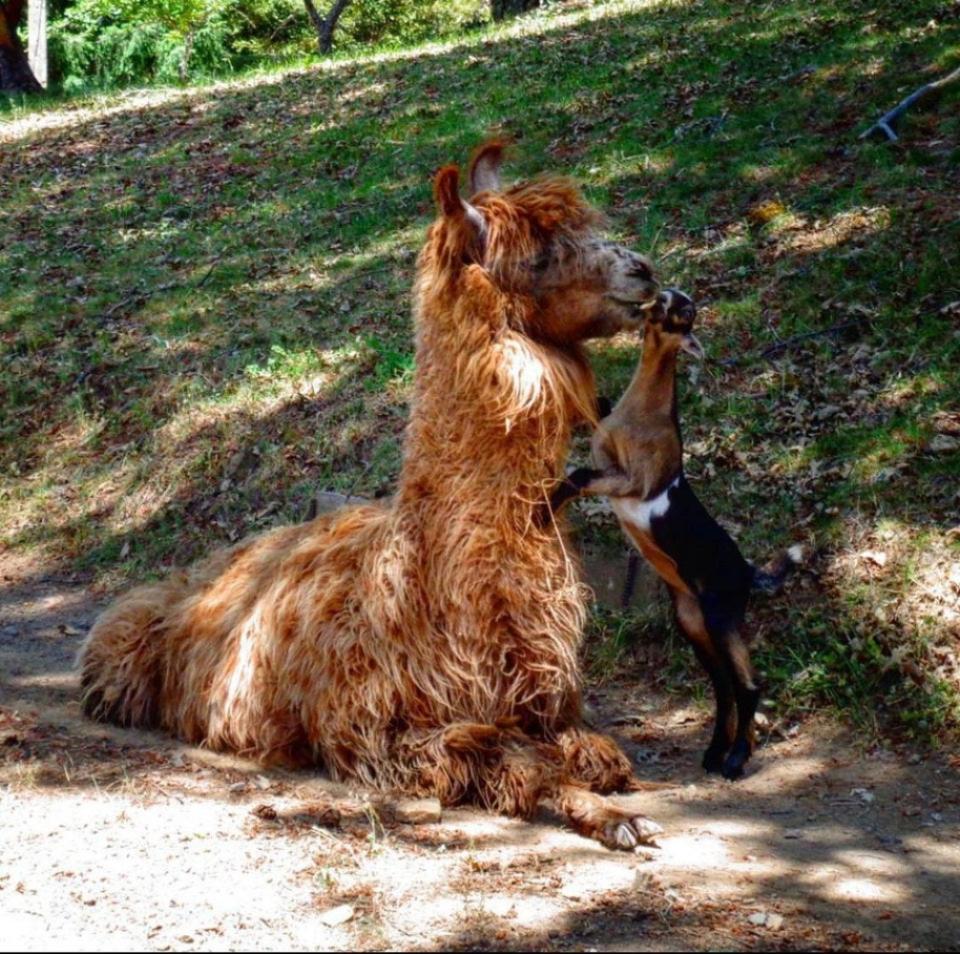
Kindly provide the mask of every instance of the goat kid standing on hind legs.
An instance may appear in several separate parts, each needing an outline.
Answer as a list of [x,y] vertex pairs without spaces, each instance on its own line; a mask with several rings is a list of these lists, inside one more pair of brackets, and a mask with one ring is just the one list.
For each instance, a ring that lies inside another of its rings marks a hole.
[[585,731],[577,656],[586,611],[585,589],[569,556],[563,525],[537,519],[563,472],[572,426],[585,419],[596,423],[596,393],[581,341],[638,325],[640,308],[660,293],[648,259],[595,236],[599,218],[568,180],[546,177],[502,190],[499,179],[502,145],[491,142],[477,153],[470,166],[471,201],[461,200],[457,167],[442,168],[433,182],[439,211],[419,258],[415,288],[416,376],[398,491],[391,500],[355,506],[254,536],[159,584],[135,589],[98,618],[81,653],[83,704],[89,715],[127,725],[161,727],[191,742],[295,765],[324,765],[335,778],[411,794],[436,796],[446,806],[472,801],[506,814],[530,817],[542,802],[550,804],[580,833],[625,850],[653,837],[659,826],[617,807],[602,795],[632,785],[631,763],[609,737]]
[[668,288],[646,314],[642,357],[629,387],[612,412],[599,423],[592,442],[592,455],[597,468],[580,468],[571,473],[554,494],[550,503],[555,513],[567,500],[582,494],[607,495],[625,533],[668,586],[679,626],[711,679],[716,697],[716,718],[713,737],[703,759],[704,768],[732,780],[740,777],[754,746],[753,724],[760,693],[742,631],[750,590],[778,591],[792,566],[802,559],[802,548],[793,546],[767,572],[745,561],[736,544],[700,503],[684,477],[682,443],[676,399],[676,362],[680,350],[702,359],[705,352],[691,331],[697,310],[688,295]]

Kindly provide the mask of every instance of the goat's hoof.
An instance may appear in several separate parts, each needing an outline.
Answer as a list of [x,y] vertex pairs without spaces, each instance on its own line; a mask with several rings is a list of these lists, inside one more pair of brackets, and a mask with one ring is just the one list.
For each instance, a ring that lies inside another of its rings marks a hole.
[[735,781],[741,778],[744,773],[744,763],[738,760],[727,759],[722,768],[722,774],[724,778],[730,781]]
[[722,768],[722,773],[723,777],[731,781],[735,781],[743,776],[745,764],[749,760],[752,753],[749,748],[741,745],[735,745],[733,749],[724,762]]
[[655,837],[663,831],[661,826],[649,819],[642,816],[637,816],[608,824],[603,831],[602,840],[608,847],[621,850],[631,851],[640,845],[656,845]]
[[709,773],[716,774],[723,772],[725,765],[725,752],[712,749],[706,751],[702,761],[702,765],[705,771]]

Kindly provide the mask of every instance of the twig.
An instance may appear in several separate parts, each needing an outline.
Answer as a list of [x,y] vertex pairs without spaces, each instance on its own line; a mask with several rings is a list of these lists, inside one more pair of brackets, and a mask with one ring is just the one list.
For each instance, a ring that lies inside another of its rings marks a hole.
[[[763,359],[769,359],[793,347],[797,344],[815,338],[839,333],[850,328],[861,326],[865,322],[862,317],[835,324],[827,328],[795,335],[768,346],[760,352],[758,356]],[[748,352],[737,357],[722,360],[716,363],[722,367],[731,367],[744,363],[754,352]]]
[[[137,302],[144,302],[153,295],[181,287],[190,287],[189,283],[177,282],[168,282],[149,289],[142,289],[133,293],[110,307],[104,313],[104,318],[111,318],[117,311]],[[201,279],[192,286],[195,290],[201,288],[211,276],[223,256],[222,252],[214,258],[209,267]]]
[[199,289],[203,286],[213,273],[217,265],[222,258],[222,253],[217,255],[211,263],[208,269],[202,277],[196,284],[195,288]]
[[876,123],[860,134],[859,139],[865,139],[876,134],[880,134],[886,137],[888,141],[897,141],[899,137],[894,128],[906,112],[914,105],[936,99],[945,87],[960,80],[960,66],[939,80],[927,84],[917,89],[891,110],[882,116]]

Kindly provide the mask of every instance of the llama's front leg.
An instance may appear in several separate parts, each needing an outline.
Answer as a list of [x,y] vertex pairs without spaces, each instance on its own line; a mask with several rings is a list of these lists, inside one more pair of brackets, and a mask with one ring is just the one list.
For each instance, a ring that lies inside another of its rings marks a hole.
[[615,849],[629,850],[642,843],[648,843],[661,830],[654,822],[621,809],[566,776],[561,746],[532,740],[514,726],[462,723],[432,732],[411,734],[403,745],[416,761],[418,794],[434,794],[445,806],[475,800],[492,810],[511,816],[530,818],[541,804],[549,804],[578,832]]
[[588,731],[577,726],[560,733],[558,744],[562,753],[565,778],[585,786],[592,792],[607,793],[629,789],[633,780],[633,769],[629,759],[613,738],[607,735]]
[[[650,844],[663,829],[650,819],[617,807],[608,799],[591,791],[582,783],[568,777],[560,747],[536,742],[517,733],[513,734],[505,746],[502,762],[498,770],[490,774],[491,792],[486,800],[505,813],[530,816],[539,804],[547,803],[580,834],[600,842],[610,849],[631,850],[641,844]],[[626,764],[626,773],[629,778],[629,764],[610,739],[591,733],[583,733],[595,748],[600,742],[611,757],[616,752]]]
[[606,798],[574,784],[560,784],[553,797],[553,806],[580,834],[598,841],[612,849],[631,850],[641,844],[655,844],[655,837],[662,832],[661,826],[644,816],[631,813],[614,805]]

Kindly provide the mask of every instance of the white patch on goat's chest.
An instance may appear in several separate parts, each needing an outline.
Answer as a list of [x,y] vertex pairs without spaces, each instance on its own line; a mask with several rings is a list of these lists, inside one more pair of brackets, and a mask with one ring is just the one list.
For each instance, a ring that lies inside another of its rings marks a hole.
[[648,500],[642,500],[636,497],[611,498],[610,502],[613,510],[621,521],[634,525],[646,533],[650,532],[652,519],[661,517],[667,513],[670,505],[669,492],[679,484],[679,476],[657,496]]

